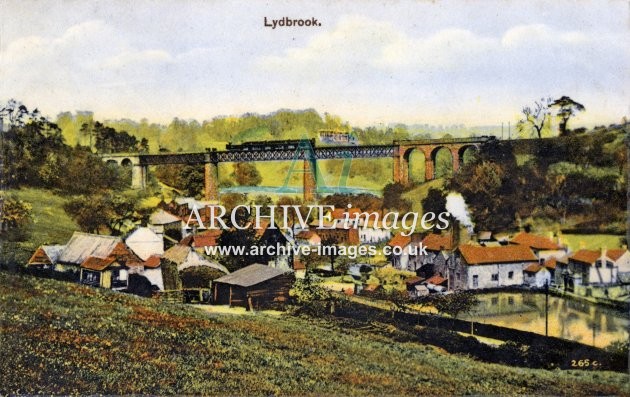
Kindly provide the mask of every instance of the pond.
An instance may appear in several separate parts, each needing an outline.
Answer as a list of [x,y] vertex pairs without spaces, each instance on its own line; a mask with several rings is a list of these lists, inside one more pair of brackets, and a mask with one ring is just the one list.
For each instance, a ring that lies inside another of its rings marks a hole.
[[[614,341],[627,340],[629,336],[630,319],[622,313],[587,302],[562,298],[549,295],[548,329],[549,335],[599,347],[605,347]],[[545,295],[541,293],[519,292],[503,292],[478,295],[480,303],[469,316],[462,316],[462,318],[484,323],[538,333],[544,336],[545,332]]]

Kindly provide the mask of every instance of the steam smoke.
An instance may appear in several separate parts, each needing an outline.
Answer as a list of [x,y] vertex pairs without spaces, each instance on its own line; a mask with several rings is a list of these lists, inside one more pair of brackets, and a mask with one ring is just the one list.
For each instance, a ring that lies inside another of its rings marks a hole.
[[460,193],[450,192],[446,198],[446,204],[445,206],[447,211],[464,226],[467,228],[469,233],[473,233],[474,226],[464,199]]

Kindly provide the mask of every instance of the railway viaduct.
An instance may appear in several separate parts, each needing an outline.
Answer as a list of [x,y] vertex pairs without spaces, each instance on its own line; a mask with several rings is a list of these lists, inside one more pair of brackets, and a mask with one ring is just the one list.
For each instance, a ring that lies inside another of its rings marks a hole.
[[435,179],[435,169],[436,157],[439,150],[446,149],[451,153],[453,171],[457,172],[461,167],[464,152],[470,148],[480,149],[481,145],[497,138],[484,136],[477,138],[406,140],[399,140],[387,145],[331,146],[315,146],[313,141],[306,140],[298,141],[281,141],[251,142],[241,145],[234,145],[222,151],[210,148],[204,152],[184,153],[163,153],[155,154],[123,153],[101,154],[102,161],[132,168],[132,188],[145,188],[148,166],[153,165],[178,164],[199,165],[203,164],[205,169],[205,184],[204,194],[206,200],[217,200],[219,195],[218,182],[218,164],[228,162],[245,162],[298,160],[304,162],[303,175],[303,194],[305,202],[311,202],[317,198],[317,160],[367,158],[393,158],[393,180],[406,185],[410,182],[410,156],[417,149],[424,155],[426,181]]

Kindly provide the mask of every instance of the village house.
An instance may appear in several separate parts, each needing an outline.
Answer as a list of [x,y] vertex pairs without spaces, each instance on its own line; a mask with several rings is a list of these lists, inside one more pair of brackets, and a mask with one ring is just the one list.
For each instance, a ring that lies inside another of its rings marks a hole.
[[594,250],[582,249],[569,256],[568,261],[568,266],[563,270],[562,277],[562,286],[571,291],[577,286],[596,285],[611,285],[619,283],[619,274],[627,273],[630,266],[630,253],[624,249],[606,250],[608,249]]
[[276,303],[281,303],[286,302],[289,298],[289,292],[295,279],[293,271],[275,268],[260,264],[254,264],[217,279],[213,283],[213,296],[215,304],[246,307],[249,310],[264,308]]
[[412,256],[415,260],[415,256],[411,252],[411,248],[412,236],[405,236],[400,233],[398,233],[386,244],[393,250],[396,246],[398,250],[402,250],[400,254],[392,253],[389,258],[392,265],[395,269],[404,270],[415,270],[415,261],[411,260]]
[[203,254],[206,252],[205,247],[211,247],[218,246],[219,241],[218,240],[222,233],[222,230],[216,229],[209,229],[201,232],[197,234],[191,234],[184,238],[180,241],[180,245],[191,246],[197,253]]
[[511,286],[518,286],[523,284],[523,269],[533,264],[538,264],[538,259],[529,247],[521,245],[512,245],[496,247],[486,247],[475,245],[459,245],[457,252],[454,269],[447,276],[450,280],[450,288],[455,289],[462,289],[466,290],[499,288]]
[[[81,266],[88,258],[92,257],[104,259],[110,257],[115,249],[122,241],[120,237],[97,235],[80,232],[74,232],[73,235],[60,253],[54,266],[54,272],[63,273],[76,281],[80,281]],[[138,258],[137,262],[141,262]]]
[[64,245],[44,245],[39,247],[31,257],[27,263],[27,267],[30,269],[40,271],[51,271],[53,270],[62,251],[65,247]]
[[260,245],[266,247],[274,247],[275,253],[271,254],[267,251],[261,257],[269,266],[281,269],[289,270],[292,269],[293,253],[292,248],[295,244],[294,239],[289,235],[290,231],[284,231],[278,228],[270,228],[270,222],[266,221],[260,223],[259,227],[255,229],[256,234],[255,235]]
[[75,232],[66,245],[60,246],[43,246],[38,248],[27,264],[27,268],[49,270],[52,276],[79,282],[83,284],[119,290],[125,290],[132,287],[129,276],[135,274],[144,275],[146,269],[150,274],[149,282],[156,287],[161,286],[161,273],[159,267],[159,260],[156,266],[154,259],[148,265],[125,244],[119,237],[96,235],[85,233]]
[[302,230],[296,234],[295,242],[299,245],[314,246],[321,245],[321,238],[315,231],[309,230]]
[[453,266],[454,257],[453,252],[455,245],[455,241],[452,233],[437,234],[435,233],[428,233],[421,241],[422,245],[426,251],[426,255],[419,255],[418,258],[421,264],[417,271],[418,275],[425,277],[430,277],[433,275],[437,275],[445,277],[448,273],[448,268]]
[[531,264],[524,269],[523,272],[524,284],[529,286],[533,288],[543,288],[546,286],[551,285],[552,277],[551,273],[546,266],[542,265],[535,263],[537,264]]
[[149,228],[158,235],[162,237],[169,245],[175,244],[182,239],[184,223],[180,218],[162,209],[159,209],[149,216],[148,228]]
[[[359,233],[357,228],[353,227],[346,228],[342,222],[331,221],[333,222],[323,221],[322,224],[323,228],[317,229],[317,233],[321,239],[322,244],[329,242],[333,242],[334,244],[353,245],[360,245]],[[321,221],[315,221],[311,223],[311,228],[317,228]]]
[[545,260],[551,257],[560,258],[566,255],[568,251],[568,248],[555,242],[550,238],[525,232],[519,233],[510,240],[510,244],[515,244],[529,247],[539,259]]
[[358,230],[359,244],[377,244],[389,240],[392,236],[391,229],[382,228],[382,211],[377,211],[365,212],[358,208],[352,208],[348,209],[340,208],[336,208],[326,214],[326,219],[331,221],[337,229],[352,228]]
[[129,235],[125,240],[126,245],[141,259],[144,261],[154,255],[161,256],[164,252],[164,242],[162,237],[149,228],[145,227],[139,227],[131,233]]

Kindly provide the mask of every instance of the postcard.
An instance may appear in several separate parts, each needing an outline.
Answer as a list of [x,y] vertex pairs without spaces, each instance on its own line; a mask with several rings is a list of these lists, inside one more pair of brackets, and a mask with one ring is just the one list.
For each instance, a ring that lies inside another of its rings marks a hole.
[[630,268],[629,165],[630,10],[626,1],[503,1],[499,0],[301,1],[26,1],[6,0],[0,3],[0,352],[0,393],[8,395],[514,395],[629,395]]

